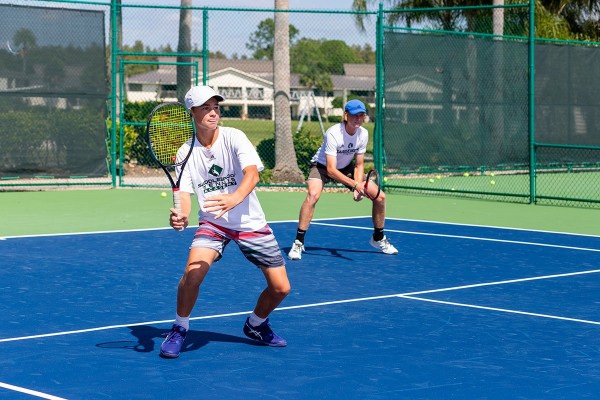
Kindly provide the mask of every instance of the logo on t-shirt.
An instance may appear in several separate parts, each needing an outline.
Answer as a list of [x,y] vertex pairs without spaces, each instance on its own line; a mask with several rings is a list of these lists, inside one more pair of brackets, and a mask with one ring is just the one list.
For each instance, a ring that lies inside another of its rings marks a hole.
[[223,168],[215,164],[213,164],[209,170],[208,173],[216,177],[220,175],[223,169]]

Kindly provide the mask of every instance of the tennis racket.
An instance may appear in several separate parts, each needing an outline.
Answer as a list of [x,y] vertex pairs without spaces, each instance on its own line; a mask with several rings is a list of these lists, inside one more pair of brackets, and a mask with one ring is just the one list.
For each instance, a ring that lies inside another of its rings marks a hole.
[[[168,178],[172,188],[174,208],[181,213],[181,204],[179,190],[181,175],[177,179],[175,171],[175,167],[180,167],[182,171],[191,154],[193,147],[195,138],[193,121],[189,112],[183,104],[176,102],[168,102],[159,105],[153,109],[148,119],[146,130],[148,146],[151,154],[164,171]],[[177,158],[177,154],[182,145],[191,139],[188,153],[183,157]]]
[[375,169],[371,169],[368,173],[366,179],[364,187],[364,191],[367,196],[372,200],[377,199],[380,194],[381,190],[379,175],[378,171]]

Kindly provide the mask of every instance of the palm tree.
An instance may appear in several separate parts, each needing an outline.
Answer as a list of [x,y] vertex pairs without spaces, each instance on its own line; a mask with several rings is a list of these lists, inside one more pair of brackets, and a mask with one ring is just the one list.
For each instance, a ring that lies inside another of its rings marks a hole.
[[37,47],[37,40],[35,34],[29,29],[25,28],[21,28],[15,32],[13,38],[13,42],[16,47],[20,49],[19,54],[21,58],[22,62],[23,82],[23,86],[29,86],[28,72],[27,57],[31,49]]
[[[288,12],[276,12],[274,19],[275,23],[274,62],[274,95],[275,137],[275,165],[272,176],[275,183],[300,183],[304,182],[304,176],[298,166],[293,141],[291,127],[290,94],[290,69]],[[289,10],[288,0],[274,0],[276,10]]]
[[[190,8],[192,5],[192,0],[181,0],[180,6],[179,37],[177,51],[180,54],[190,54],[191,49],[192,10]],[[191,68],[189,65],[185,65],[177,64],[176,70],[177,68],[176,88],[178,101],[183,102],[186,93],[192,81]],[[185,62],[189,63],[191,60],[189,56],[183,56],[177,55],[177,62],[181,63]]]

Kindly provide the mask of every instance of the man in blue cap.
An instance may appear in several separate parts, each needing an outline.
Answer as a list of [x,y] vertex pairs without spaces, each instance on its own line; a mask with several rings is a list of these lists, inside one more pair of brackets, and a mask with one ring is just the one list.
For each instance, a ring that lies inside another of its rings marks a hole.
[[[304,249],[304,239],[314,213],[315,207],[321,195],[324,185],[332,180],[339,182],[345,186],[352,192],[355,201],[360,201],[366,196],[364,185],[364,156],[366,151],[368,139],[368,132],[362,125],[367,116],[365,104],[355,99],[347,102],[344,108],[344,117],[341,123],[333,126],[327,130],[323,143],[311,160],[311,166],[307,183],[308,193],[301,207],[300,212],[296,237],[288,256],[292,260],[300,260]],[[390,242],[384,233],[386,195],[382,192],[372,203],[372,216],[374,231],[369,243],[383,253],[393,255],[399,252]]]

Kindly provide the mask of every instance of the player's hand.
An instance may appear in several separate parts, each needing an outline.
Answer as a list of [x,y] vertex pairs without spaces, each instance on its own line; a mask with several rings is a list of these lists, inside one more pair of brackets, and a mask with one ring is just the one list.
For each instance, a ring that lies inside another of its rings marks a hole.
[[177,230],[181,230],[185,229],[188,225],[189,221],[187,216],[178,212],[175,208],[171,208],[170,211],[171,212],[169,220],[170,225],[173,229]]
[[362,200],[363,199],[365,195],[364,190],[364,184],[363,182],[359,182],[353,192],[354,200],[354,201],[358,202]]
[[220,194],[204,199],[204,208],[206,212],[213,213],[217,213],[214,219],[217,219],[233,208],[239,203],[236,198],[236,197],[231,194]]

